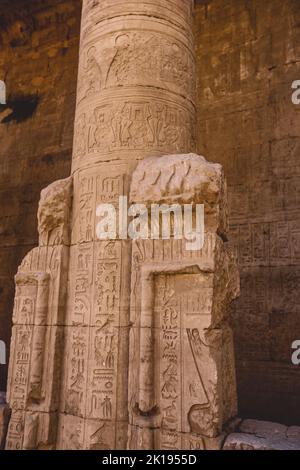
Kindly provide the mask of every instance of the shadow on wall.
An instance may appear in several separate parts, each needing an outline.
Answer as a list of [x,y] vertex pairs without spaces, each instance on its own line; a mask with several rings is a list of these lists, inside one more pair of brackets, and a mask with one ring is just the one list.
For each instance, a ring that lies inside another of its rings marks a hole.
[[0,105],[0,124],[6,124],[12,122],[19,123],[23,122],[32,117],[36,110],[38,106],[39,102],[39,97],[36,95],[24,95],[22,96],[17,96],[13,98],[9,99],[5,105]]

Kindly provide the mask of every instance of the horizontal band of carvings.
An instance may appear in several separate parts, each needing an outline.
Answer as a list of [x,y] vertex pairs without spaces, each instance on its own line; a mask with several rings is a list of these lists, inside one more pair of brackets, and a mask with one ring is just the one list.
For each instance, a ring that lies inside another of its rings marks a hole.
[[195,120],[196,112],[196,106],[193,100],[189,99],[186,95],[153,86],[126,85],[115,89],[104,89],[99,93],[94,96],[92,94],[85,97],[85,100],[78,103],[76,113],[77,115],[83,112],[92,114],[94,109],[95,109],[99,106],[109,106],[112,110],[123,106],[127,103],[132,103],[137,105],[140,103],[164,105],[178,108],[190,113]]
[[157,22],[166,22],[175,28],[180,30],[184,25],[188,31],[190,27],[193,3],[193,0],[179,0],[175,1],[171,0],[157,0],[145,1],[136,0],[116,2],[101,0],[101,4],[95,4],[87,2],[83,9],[82,20],[82,37],[85,37],[95,25],[99,26],[102,22],[106,22],[120,17],[127,20],[135,16],[140,17],[144,22],[148,17]]
[[195,150],[195,115],[193,106],[187,101],[179,98],[175,101],[170,99],[170,93],[165,92],[166,98],[159,98],[159,92],[150,91],[147,96],[137,93],[135,99],[127,94],[115,97],[113,103],[111,94],[106,94],[92,106],[79,106],[75,123],[75,130],[73,159],[82,159],[84,164],[94,153],[98,157],[103,153],[118,153],[122,150],[141,150],[140,158],[155,150],[164,153],[183,153]]

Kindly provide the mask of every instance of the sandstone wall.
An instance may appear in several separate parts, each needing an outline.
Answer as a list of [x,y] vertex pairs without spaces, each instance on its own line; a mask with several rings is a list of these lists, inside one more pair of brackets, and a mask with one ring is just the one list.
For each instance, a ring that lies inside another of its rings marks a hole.
[[[23,257],[37,242],[37,209],[40,190],[55,180],[69,175],[71,159],[75,105],[75,94],[77,81],[78,51],[81,0],[38,0],[25,2],[16,0],[2,1],[0,7],[0,79],[5,80],[7,87],[8,107],[0,106],[0,337],[9,345],[11,320],[13,304],[13,278]],[[0,374],[0,391],[6,387],[6,369],[1,365]]]
[[231,228],[230,239],[234,239],[238,248],[241,273],[241,295],[233,314],[237,364],[239,409],[240,415],[276,420],[292,424],[299,423],[300,368],[291,365],[291,343],[300,336],[300,313],[299,300],[300,278],[300,177],[299,154],[300,108],[291,104],[291,82],[300,78],[300,9],[298,0],[202,0],[197,2],[196,34],[197,38],[198,76],[198,124],[199,152],[212,161],[219,162],[224,166],[229,185]]

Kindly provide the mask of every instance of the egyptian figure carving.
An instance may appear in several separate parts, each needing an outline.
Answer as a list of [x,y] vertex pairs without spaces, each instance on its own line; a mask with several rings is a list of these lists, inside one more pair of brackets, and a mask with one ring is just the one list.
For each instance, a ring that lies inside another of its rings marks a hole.
[[182,108],[171,107],[163,103],[159,104],[141,101],[134,102],[123,102],[115,106],[107,104],[95,109],[93,115],[90,119],[90,125],[88,135],[86,125],[82,122],[80,133],[86,132],[85,136],[81,136],[76,148],[79,155],[81,152],[82,142],[88,138],[88,148],[89,152],[97,152],[109,148],[112,150],[117,149],[141,149],[147,147],[170,148],[176,150],[180,150],[181,145],[193,147],[193,142],[189,141],[189,134],[188,130],[190,121],[189,113],[186,109]]

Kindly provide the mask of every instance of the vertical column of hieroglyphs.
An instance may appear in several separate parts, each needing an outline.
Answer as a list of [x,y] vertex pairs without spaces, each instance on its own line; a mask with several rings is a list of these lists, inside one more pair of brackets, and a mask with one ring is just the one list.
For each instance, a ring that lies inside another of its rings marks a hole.
[[38,214],[39,224],[39,246],[31,251],[23,261],[15,278],[16,288],[13,322],[8,388],[8,401],[12,411],[5,448],[10,450],[31,449],[54,449],[56,445],[62,354],[62,338],[65,309],[69,244],[69,219],[72,191],[72,178],[55,182],[42,191]]
[[97,222],[96,209],[100,204],[108,203],[118,206],[119,197],[128,194],[131,175],[139,160],[147,156],[191,151],[194,147],[195,108],[193,96],[194,84],[194,61],[192,31],[192,0],[100,0],[83,0],[79,72],[73,160],[74,198],[65,343],[64,379],[59,430],[58,448],[67,449],[73,448],[100,449],[127,448],[128,402],[128,352],[131,255],[131,242],[119,238],[108,242],[97,240],[95,230]]

